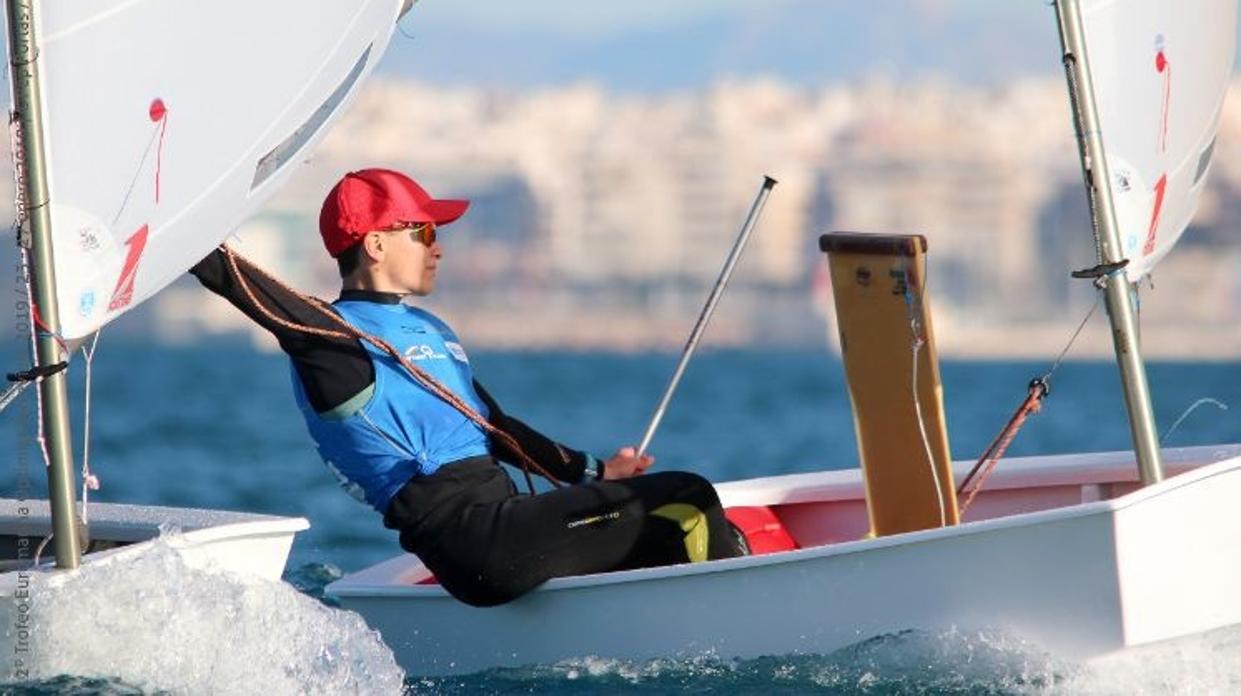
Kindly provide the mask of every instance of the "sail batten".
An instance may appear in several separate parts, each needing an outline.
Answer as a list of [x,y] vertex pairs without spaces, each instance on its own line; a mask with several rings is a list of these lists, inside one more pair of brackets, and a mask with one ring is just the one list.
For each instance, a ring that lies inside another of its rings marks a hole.
[[1133,282],[1150,273],[1181,237],[1195,213],[1211,163],[1218,124],[1234,59],[1237,0],[1189,0],[1181,4],[1157,0],[1082,0],[1082,19],[1089,53],[1102,139],[1111,175],[1109,182],[1123,253],[1130,262],[1125,272]]
[[155,294],[225,238],[275,192],[321,135],[385,50],[402,0],[265,0],[261,3],[232,0],[185,4],[131,0],[85,0],[73,3],[47,3],[38,9],[43,44],[40,58],[53,249],[62,334],[67,340],[85,336]]

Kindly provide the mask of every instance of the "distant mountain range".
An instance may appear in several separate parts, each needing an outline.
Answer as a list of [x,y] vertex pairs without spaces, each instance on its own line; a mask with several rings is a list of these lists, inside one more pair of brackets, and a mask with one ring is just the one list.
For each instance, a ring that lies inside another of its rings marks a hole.
[[598,27],[575,34],[559,21],[514,20],[511,29],[496,21],[472,20],[466,11],[432,13],[431,3],[416,6],[403,22],[383,63],[383,71],[439,84],[483,84],[517,89],[590,80],[619,91],[662,91],[703,87],[725,77],[774,76],[795,84],[818,85],[884,75],[898,81],[929,75],[943,75],[967,83],[991,83],[1031,74],[1050,75],[1058,71],[1058,43],[1053,9],[1043,0],[765,0],[743,4],[726,3],[667,22],[629,22],[613,31]]

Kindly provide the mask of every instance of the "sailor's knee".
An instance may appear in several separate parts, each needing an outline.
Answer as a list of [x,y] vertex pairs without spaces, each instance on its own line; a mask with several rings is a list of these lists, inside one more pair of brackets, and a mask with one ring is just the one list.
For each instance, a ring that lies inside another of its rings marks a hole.
[[691,472],[671,471],[655,474],[664,478],[668,489],[674,493],[672,497],[679,501],[693,504],[704,510],[719,504],[718,495],[712,483],[702,476]]

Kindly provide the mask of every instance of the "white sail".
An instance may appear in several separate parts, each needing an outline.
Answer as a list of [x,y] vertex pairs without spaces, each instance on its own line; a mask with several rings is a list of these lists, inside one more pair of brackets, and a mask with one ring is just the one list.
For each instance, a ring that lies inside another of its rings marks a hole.
[[217,0],[206,2],[167,2],[155,0],[81,0],[77,2],[48,1],[39,5],[42,93],[56,286],[63,337],[71,339],[87,335],[164,287],[222,241],[278,188],[384,52],[402,4],[401,0]]
[[1103,142],[1109,165],[1118,226],[1129,279],[1136,281],[1148,273],[1179,239],[1195,212],[1213,154],[1218,123],[1234,59],[1237,0],[1085,0],[1081,6]]

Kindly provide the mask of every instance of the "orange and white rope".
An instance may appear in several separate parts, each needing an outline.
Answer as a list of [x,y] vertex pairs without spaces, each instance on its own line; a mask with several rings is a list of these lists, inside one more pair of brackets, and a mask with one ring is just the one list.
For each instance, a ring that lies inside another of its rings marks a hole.
[[322,300],[294,290],[251,262],[246,261],[255,271],[274,284],[302,300],[341,327],[339,331],[300,324],[277,316],[262,304],[241,272],[237,264],[238,255],[228,245],[222,245],[221,249],[227,258],[232,273],[250,302],[269,320],[291,330],[330,338],[365,341],[390,356],[403,366],[415,381],[436,396],[447,403],[511,450],[518,460],[531,493],[535,491],[529,474],[532,469],[557,486],[563,485],[561,481],[552,475],[525,452],[513,437],[493,425],[467,403],[425,371],[418,367],[397,349],[385,340],[357,329],[336,313],[330,310]]

